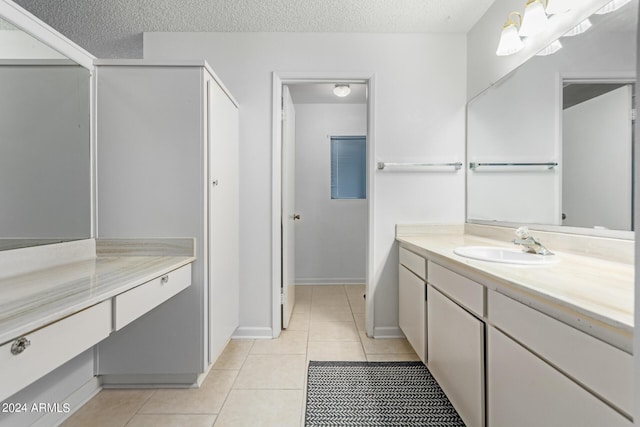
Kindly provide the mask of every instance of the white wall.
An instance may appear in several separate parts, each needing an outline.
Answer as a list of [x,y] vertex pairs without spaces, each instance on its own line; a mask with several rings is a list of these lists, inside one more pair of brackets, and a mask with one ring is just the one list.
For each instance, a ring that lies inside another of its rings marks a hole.
[[[272,198],[271,141],[271,84],[273,71],[375,73],[375,158],[379,161],[410,161],[431,160],[462,161],[464,157],[464,128],[466,93],[466,37],[462,34],[370,34],[221,33],[144,33],[145,58],[205,58],[240,103],[240,148],[241,304],[240,325],[248,332],[271,326],[272,295],[271,272],[271,202]],[[368,237],[373,246],[370,297],[374,298],[376,335],[399,334],[397,307],[397,246],[395,242],[394,224],[420,222],[447,223],[464,221],[464,176],[463,172],[427,173],[386,172],[376,173],[373,200],[373,235]]]
[[368,216],[366,200],[331,200],[331,177],[330,136],[367,135],[367,117],[366,104],[295,104],[296,116],[296,196],[295,200],[296,212],[301,215],[301,220],[296,223],[295,260],[296,284],[365,283],[366,248]]

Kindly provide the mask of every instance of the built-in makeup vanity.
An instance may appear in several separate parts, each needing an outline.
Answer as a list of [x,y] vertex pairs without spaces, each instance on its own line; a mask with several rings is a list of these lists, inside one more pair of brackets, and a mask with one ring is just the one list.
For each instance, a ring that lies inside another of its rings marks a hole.
[[[2,276],[0,280],[0,375],[3,379],[0,385],[0,402],[116,332],[191,285],[191,264],[194,260],[194,239],[98,240],[89,239],[43,246],[5,251],[0,256]],[[27,265],[23,261],[27,259],[33,260]]]
[[166,62],[99,60],[9,0],[0,0],[0,211],[0,404],[0,426],[57,425],[104,387],[198,387],[238,326],[239,309],[238,188],[238,104],[205,61]]

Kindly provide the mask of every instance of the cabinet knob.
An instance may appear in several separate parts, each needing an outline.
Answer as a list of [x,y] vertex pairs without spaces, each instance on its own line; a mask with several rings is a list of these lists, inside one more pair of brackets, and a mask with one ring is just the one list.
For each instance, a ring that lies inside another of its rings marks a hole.
[[217,179],[213,181],[212,180],[212,184],[213,186],[217,186],[219,185],[219,181]]
[[165,275],[161,277],[161,285],[163,285],[167,283],[168,283],[169,279],[169,276],[167,275]]
[[25,337],[21,337],[17,339],[16,339],[12,345],[11,348],[11,354],[16,355],[20,354],[26,350],[26,348],[30,346],[31,342]]
[[293,220],[300,220],[301,218],[300,214],[293,214]]

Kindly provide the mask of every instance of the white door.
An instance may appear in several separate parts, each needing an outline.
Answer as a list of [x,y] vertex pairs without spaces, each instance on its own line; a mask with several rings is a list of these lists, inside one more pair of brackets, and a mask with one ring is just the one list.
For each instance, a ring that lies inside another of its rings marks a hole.
[[208,138],[209,190],[208,211],[209,233],[208,258],[209,262],[209,362],[217,358],[239,323],[239,241],[238,158],[239,114],[238,109],[220,87],[212,78],[207,80],[208,99]]
[[282,327],[287,329],[295,302],[295,221],[300,218],[295,212],[295,111],[288,87],[283,85],[282,116],[282,206],[281,215],[282,237]]
[[597,226],[617,230],[632,230],[632,155],[632,85],[626,85],[619,88],[563,110],[563,140],[562,211],[567,217],[561,224],[566,226],[589,227]]

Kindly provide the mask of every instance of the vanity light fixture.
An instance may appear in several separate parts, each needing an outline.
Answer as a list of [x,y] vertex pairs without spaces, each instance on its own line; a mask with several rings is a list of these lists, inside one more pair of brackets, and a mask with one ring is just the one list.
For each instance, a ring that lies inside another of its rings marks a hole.
[[546,13],[549,16],[568,12],[568,11],[572,10],[575,0],[547,0]]
[[613,0],[607,4],[603,7],[597,11],[594,13],[598,15],[603,15],[617,10],[630,2],[632,0]]
[[559,40],[555,40],[550,44],[535,55],[540,56],[547,56],[555,53],[562,48],[562,45]]
[[520,36],[527,37],[534,35],[545,30],[549,25],[548,17],[545,11],[546,0],[544,5],[542,0],[528,0],[526,4],[519,33]]
[[498,46],[496,52],[496,56],[505,56],[513,54],[521,50],[525,46],[520,37],[517,26],[515,21],[511,19],[513,16],[517,16],[520,24],[522,23],[522,16],[517,12],[511,12],[508,16],[503,26]]
[[562,36],[565,37],[570,37],[578,35],[583,33],[587,31],[592,25],[591,21],[587,18],[579,24],[574,27]]
[[350,86],[346,84],[336,84],[333,90],[333,92],[336,96],[341,97],[345,97],[349,95],[351,91]]

